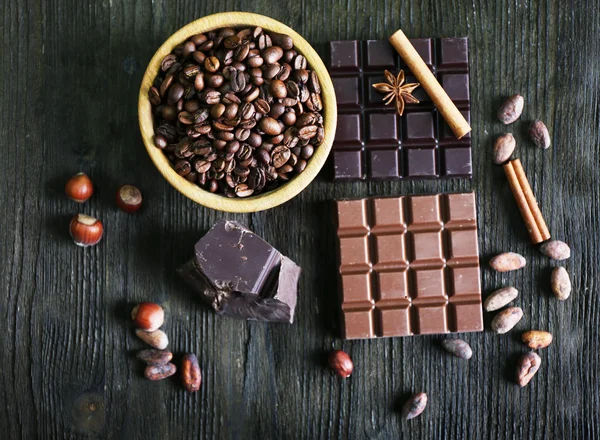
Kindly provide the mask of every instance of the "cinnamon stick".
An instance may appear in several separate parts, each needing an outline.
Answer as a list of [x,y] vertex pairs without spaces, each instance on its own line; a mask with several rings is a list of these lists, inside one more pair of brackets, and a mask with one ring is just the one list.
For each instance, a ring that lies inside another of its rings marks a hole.
[[507,178],[508,182],[533,244],[537,244],[550,238],[550,234],[546,224],[525,174],[521,163],[519,159],[514,159],[504,164],[503,168]]
[[471,128],[466,120],[427,66],[416,50],[402,31],[398,29],[389,39],[390,42],[400,55],[420,84],[427,93],[457,138],[459,139],[471,131]]

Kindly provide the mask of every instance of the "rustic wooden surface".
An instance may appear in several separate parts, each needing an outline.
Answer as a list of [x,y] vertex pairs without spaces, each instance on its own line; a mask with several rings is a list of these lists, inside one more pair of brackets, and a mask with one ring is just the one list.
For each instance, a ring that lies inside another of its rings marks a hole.
[[[0,279],[2,330],[0,334],[0,425],[4,439],[66,438],[181,439],[452,438],[598,438],[600,434],[599,340],[600,302],[598,298],[600,153],[600,1],[368,1],[255,1],[3,0],[0,4],[0,65],[3,71],[0,89]],[[186,22],[213,12],[243,9],[270,15],[300,31],[324,57],[329,39],[386,38],[400,26],[410,37],[469,35],[475,172],[474,181],[333,184],[323,177],[285,206],[255,215],[226,215],[199,207],[172,189],[154,169],[142,145],[136,119],[136,97],[145,65],[161,42]],[[477,190],[482,263],[497,251],[520,251],[529,260],[526,269],[505,276],[482,270],[484,292],[512,283],[522,293],[517,302],[526,313],[517,330],[503,337],[487,332],[465,336],[475,351],[468,363],[442,353],[436,336],[345,343],[339,339],[331,203],[332,198],[466,190]],[[191,245],[216,219],[226,217],[243,221],[304,267],[296,324],[291,326],[244,322],[217,317],[194,297],[174,272],[191,254]],[[501,169],[491,165],[491,138],[505,130],[493,117],[501,97],[519,91],[527,98],[523,120],[540,118],[548,124],[554,145],[544,152],[523,141],[524,121],[509,127],[519,140],[519,154],[553,235],[570,243],[574,256],[565,264],[573,279],[573,297],[561,304],[549,293],[549,272],[554,265],[531,246]],[[187,395],[175,381],[145,382],[133,353],[141,347],[126,316],[132,304],[142,300],[160,301],[168,311],[167,329],[174,352],[196,351],[205,374],[201,393]],[[541,352],[543,366],[528,388],[520,389],[511,380],[516,358],[527,350],[519,341],[520,330],[544,328],[556,335],[552,346]],[[101,217],[107,232],[101,244],[91,249],[75,248],[67,234],[68,218],[79,211]],[[62,196],[65,179],[79,170],[89,173],[97,185],[97,195],[81,207]],[[112,194],[122,182],[141,186],[147,202],[138,215],[126,215],[115,208]],[[323,367],[324,354],[333,347],[346,349],[356,361],[355,375],[342,382]],[[410,422],[401,421],[397,408],[411,392],[426,391],[430,400],[425,414]]]

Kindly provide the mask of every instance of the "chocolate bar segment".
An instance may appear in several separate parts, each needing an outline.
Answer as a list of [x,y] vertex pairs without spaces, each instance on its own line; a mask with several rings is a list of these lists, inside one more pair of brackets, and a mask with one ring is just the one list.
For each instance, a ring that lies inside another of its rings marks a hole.
[[[338,122],[332,157],[335,180],[374,180],[429,179],[472,177],[471,138],[469,133],[459,140],[454,135],[434,106],[422,87],[417,88],[413,94],[421,103],[417,104],[406,103],[404,116],[397,115],[394,106],[386,106],[383,100],[384,95],[373,88],[373,84],[385,82],[384,69],[396,74],[401,68],[405,71],[406,83],[418,82],[387,40],[370,40],[366,41],[331,41],[330,72],[333,80],[338,108]],[[470,122],[470,104],[467,38],[421,38],[410,40],[414,47],[435,75],[468,122]]]
[[483,327],[479,261],[474,193],[433,195],[337,201],[343,332],[346,339],[359,339],[424,334],[481,331]]
[[292,323],[297,299],[297,288],[301,269],[288,258],[284,256],[264,240],[242,225],[234,221],[219,220],[211,229],[195,246],[195,257],[179,269],[179,273],[202,298],[219,314],[239,318]]

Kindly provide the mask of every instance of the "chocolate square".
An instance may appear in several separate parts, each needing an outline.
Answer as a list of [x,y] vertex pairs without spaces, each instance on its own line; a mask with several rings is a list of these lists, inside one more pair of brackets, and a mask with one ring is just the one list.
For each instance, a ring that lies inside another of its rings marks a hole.
[[391,70],[395,69],[396,61],[395,51],[388,40],[368,40],[366,43],[366,54],[365,67],[369,69],[377,69],[379,70],[384,69]]
[[359,47],[359,42],[355,41],[332,41],[330,45],[331,56],[330,61],[330,65],[332,69],[344,71],[359,71],[361,65]]
[[[341,290],[344,337],[348,339],[372,338],[430,333],[446,333],[458,331],[480,331],[483,327],[478,251],[477,243],[474,193],[414,196],[368,199],[338,202]],[[349,219],[354,214],[357,218]]]
[[334,77],[333,82],[338,108],[359,109],[361,104],[361,91],[362,85],[357,77]]
[[363,166],[362,151],[333,151],[334,173],[335,177],[339,179],[356,180],[364,178],[363,171]]
[[397,148],[398,140],[398,136],[397,115],[394,113],[386,113],[377,112],[367,114],[367,122],[368,132],[367,141],[368,145],[377,144],[390,144]]
[[440,69],[460,68],[465,70],[468,69],[468,39],[465,37],[461,38],[441,38],[439,45],[439,61],[438,65]]
[[373,179],[381,179],[400,178],[401,174],[398,151],[395,149],[391,150],[368,150],[369,157],[368,172],[369,177]]
[[411,177],[429,177],[431,178],[437,176],[438,172],[437,168],[436,149],[407,148],[406,151],[407,171],[407,175]]
[[361,148],[362,138],[362,128],[360,114],[338,114],[338,120],[334,145],[336,149],[350,149]]
[[472,175],[472,170],[471,149],[467,147],[446,147],[442,150],[444,173],[443,175],[455,177],[466,177]]

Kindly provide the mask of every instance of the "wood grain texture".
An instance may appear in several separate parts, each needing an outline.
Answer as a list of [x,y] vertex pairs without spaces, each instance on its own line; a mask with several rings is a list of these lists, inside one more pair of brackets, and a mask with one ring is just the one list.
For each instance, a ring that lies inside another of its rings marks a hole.
[[[427,439],[552,438],[594,439],[600,437],[599,333],[600,151],[600,1],[463,0],[435,1],[346,0],[256,1],[78,0],[0,1],[0,63],[4,72],[0,88],[0,262],[0,315],[4,319],[0,339],[0,425],[5,439],[154,438],[280,439],[405,438]],[[469,35],[474,159],[474,180],[332,184],[325,171],[301,194],[279,208],[255,214],[224,214],[200,207],[174,190],[160,175],[145,152],[136,121],[137,97],[144,69],[158,47],[173,32],[194,19],[227,9],[263,13],[296,29],[326,59],[330,39],[385,39],[400,27],[409,37]],[[334,198],[458,191],[477,190],[483,289],[487,293],[510,284],[521,291],[516,302],[526,313],[517,330],[501,337],[487,331],[464,336],[475,352],[469,363],[443,353],[436,336],[348,342],[340,341],[332,203]],[[291,326],[238,321],[214,316],[174,273],[191,255],[191,245],[218,218],[241,220],[304,268],[296,322]],[[533,248],[501,168],[492,164],[492,139],[506,130],[515,134],[518,155],[553,236],[570,243],[573,257],[562,263],[572,276],[573,294],[564,304],[551,296],[550,272],[555,265]],[[141,300],[161,301],[167,312],[165,329],[175,352],[196,351],[203,370],[203,386],[194,396],[184,392],[175,379],[156,383],[145,382],[133,353],[142,348],[127,318],[131,307]],[[519,334],[532,328],[551,331],[555,342],[540,353],[543,367],[524,390],[511,382],[517,358],[526,351]],[[69,218],[78,211],[102,218],[107,233],[98,247],[75,248],[67,234]],[[80,170],[89,174],[98,187],[94,198],[80,207],[62,196],[66,178]],[[147,203],[137,215],[125,215],[114,206],[114,191],[125,182],[141,187]],[[325,354],[334,347],[349,351],[357,366],[351,379],[342,381],[325,370]],[[505,128],[494,116],[503,98],[518,91],[527,100],[522,120]],[[520,252],[529,264],[517,273],[498,274],[487,269],[487,259],[501,251]],[[422,390],[430,396],[425,414],[409,422],[401,421],[397,408],[409,394]],[[527,121],[542,119],[551,131],[552,147],[543,152],[526,141]]]

